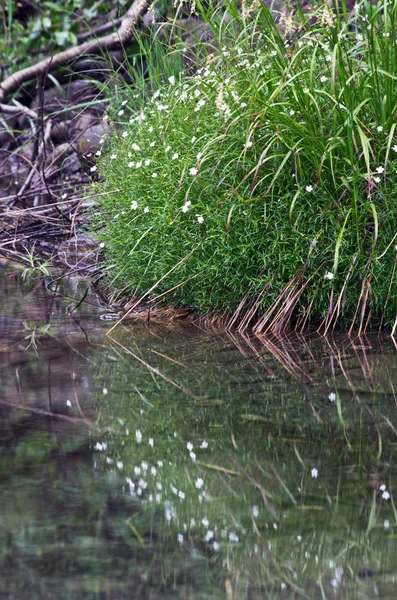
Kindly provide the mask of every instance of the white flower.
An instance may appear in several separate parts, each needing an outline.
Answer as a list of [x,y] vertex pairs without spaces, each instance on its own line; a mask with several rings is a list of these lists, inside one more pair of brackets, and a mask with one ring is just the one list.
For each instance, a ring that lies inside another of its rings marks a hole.
[[191,451],[193,448],[193,444],[190,442],[188,442],[186,446],[189,451]]
[[384,522],[384,528],[387,529],[390,527],[390,524],[389,520],[386,519]]
[[127,104],[128,100],[124,100],[121,104],[123,106],[125,106]]
[[[147,205],[144,209],[144,213],[148,213],[150,210],[150,209]],[[150,444],[150,439],[149,442]]]
[[182,207],[181,209],[183,213],[186,213],[188,211],[191,204],[190,200],[189,202],[188,200]]
[[229,541],[232,542],[238,542],[239,540],[238,536],[233,532],[230,532],[229,535]]
[[94,166],[90,168],[90,172],[95,172],[97,170],[97,166],[94,165]]
[[259,515],[259,510],[258,506],[254,505],[252,508],[252,514],[254,518],[257,518]]
[[169,150],[171,150],[171,146],[169,144],[165,149],[166,154]]
[[61,197],[61,199],[66,199],[67,197],[67,193],[63,193]]
[[121,461],[117,461],[116,465],[118,469],[121,469],[119,470],[123,469],[123,462]]
[[94,447],[95,450],[103,451],[107,449],[107,445],[104,441],[103,443],[97,442]]
[[336,399],[336,394],[332,392],[331,392],[328,397],[331,402],[334,402]]
[[193,461],[194,463],[196,459],[196,454],[194,452],[190,452],[190,456]]
[[169,83],[172,85],[176,84],[175,83],[175,78],[174,76],[170,76],[168,79]]
[[380,183],[381,180],[380,177],[374,177],[374,181],[377,183]]
[[185,493],[183,491],[179,491],[178,494],[179,498],[184,499],[185,499]]
[[126,131],[125,130],[122,134],[122,137],[125,138],[128,136],[128,132]]
[[138,205],[137,201],[133,200],[135,201],[132,201],[131,206],[131,210],[136,210],[138,206]]
[[239,105],[242,107],[243,107],[243,108],[247,106],[247,103],[243,102]]
[[117,154],[113,153],[110,157],[110,160],[115,160],[117,158]]
[[382,494],[382,498],[386,500],[390,499],[390,493],[388,491],[384,491]]
[[102,241],[99,245],[99,248],[102,249],[105,247],[105,243],[103,242]]
[[[149,438],[148,442],[151,447],[155,446],[154,445],[154,440],[153,438]],[[144,212],[147,212],[145,208]]]
[[151,164],[151,160],[150,159],[146,159],[145,161],[145,165],[148,166]]
[[122,109],[118,112],[118,116],[122,116],[124,114],[124,110]]
[[196,136],[193,136],[191,139],[191,143],[193,144],[196,140],[197,139]]
[[159,175],[157,173],[153,173],[152,176],[152,178],[155,178]]
[[205,516],[202,520],[202,524],[206,527],[208,527],[209,523],[207,516],[206,518]]
[[205,440],[201,443],[200,448],[207,448],[208,446],[208,442]]
[[208,530],[203,540],[207,542],[214,538],[214,532],[212,530]]
[[182,534],[178,534],[177,536],[177,540],[180,545],[184,543],[183,542],[184,538]]
[[202,216],[198,216],[197,219],[198,223],[201,224],[204,222],[204,217]]
[[311,474],[312,478],[317,478],[318,476],[318,470],[316,468],[312,468],[311,470]]
[[70,407],[72,406],[72,404],[70,400],[67,400],[66,403],[67,406]]
[[220,545],[218,542],[214,541],[213,543],[213,547],[214,551],[217,551],[215,552],[219,551]]
[[199,170],[195,167],[193,167],[189,169],[189,172],[191,176],[193,176],[197,175],[198,171]]
[[332,62],[332,60],[333,60],[331,55],[327,55],[326,57],[326,61],[328,62]]
[[249,140],[245,143],[244,147],[247,149],[252,147],[253,143],[253,142]]
[[154,147],[156,143],[155,141],[151,142],[149,145],[150,147]]
[[129,162],[128,165],[129,168],[131,168],[135,166],[135,162]]
[[202,478],[198,478],[195,483],[195,487],[198,489],[202,489],[201,488],[204,484],[204,482]]
[[142,439],[142,434],[140,430],[138,430],[134,433],[136,434],[136,439],[137,443],[141,443]]
[[174,153],[172,156],[172,160],[174,160],[178,159],[179,155],[178,153]]
[[382,132],[383,130],[383,126],[378,126],[377,129],[378,132]]
[[108,391],[106,387],[104,387],[102,393],[105,395],[107,395]]
[[141,150],[140,148],[137,144],[133,143],[131,147],[134,150],[138,152]]
[[333,273],[328,271],[324,276],[326,279],[331,280],[334,278],[334,274]]
[[141,468],[137,466],[136,467],[135,465],[134,470],[135,475],[140,475],[141,473]]
[[379,489],[381,490],[379,491],[384,491],[386,490],[386,486],[387,485],[383,484],[381,485],[380,485]]
[[295,113],[295,112],[292,108],[289,113],[292,117]]
[[320,78],[320,82],[323,83],[324,83],[329,79],[325,76],[321,76]]
[[376,168],[377,173],[381,174],[384,173],[384,167],[382,166],[380,166]]
[[311,192],[313,191],[313,187],[312,185],[308,185],[307,187],[306,185],[306,190],[307,192]]
[[393,151],[397,152],[397,145],[395,145],[392,147]]

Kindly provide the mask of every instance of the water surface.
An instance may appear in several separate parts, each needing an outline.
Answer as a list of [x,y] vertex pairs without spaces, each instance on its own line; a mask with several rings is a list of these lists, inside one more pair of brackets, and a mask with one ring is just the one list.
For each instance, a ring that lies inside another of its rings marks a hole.
[[268,340],[213,333],[183,324],[150,324],[140,321],[115,328],[110,338],[104,335],[110,327],[99,318],[104,312],[86,280],[73,279],[49,285],[49,279],[24,282],[16,271],[2,268],[0,299],[0,598],[75,598],[117,599],[144,598],[396,598],[397,516],[393,495],[396,476],[397,420],[396,416],[397,354],[391,339],[319,339],[316,335]]

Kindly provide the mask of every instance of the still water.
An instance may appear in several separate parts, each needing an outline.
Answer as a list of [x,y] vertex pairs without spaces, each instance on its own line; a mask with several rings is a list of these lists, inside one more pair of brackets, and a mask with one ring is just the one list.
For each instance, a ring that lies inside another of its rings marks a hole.
[[140,321],[117,327],[108,338],[109,325],[99,317],[105,313],[85,279],[54,282],[48,290],[49,279],[24,282],[16,271],[0,268],[0,599],[136,599],[397,598],[397,514],[394,495],[397,467],[397,353],[391,339],[322,339],[312,336],[271,339],[245,338],[205,331],[185,324],[150,324]]

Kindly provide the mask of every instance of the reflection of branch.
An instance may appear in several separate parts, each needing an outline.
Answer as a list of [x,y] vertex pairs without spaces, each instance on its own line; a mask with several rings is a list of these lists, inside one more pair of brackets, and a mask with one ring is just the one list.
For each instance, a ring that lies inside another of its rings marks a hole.
[[109,336],[110,340],[122,348],[125,352],[144,365],[148,369],[159,376],[166,381],[172,385],[176,387],[195,399],[200,400],[200,398],[194,395],[194,393],[188,388],[182,384],[176,382],[171,379],[162,373],[157,369],[132,352],[132,351],[127,348],[122,344],[113,338]]
[[59,413],[56,413],[42,409],[27,406],[23,404],[2,400],[0,400],[0,404],[20,409],[34,413],[61,419],[66,420],[73,423],[83,423],[91,428],[95,424],[90,420],[86,419],[84,420],[79,418],[73,417]]

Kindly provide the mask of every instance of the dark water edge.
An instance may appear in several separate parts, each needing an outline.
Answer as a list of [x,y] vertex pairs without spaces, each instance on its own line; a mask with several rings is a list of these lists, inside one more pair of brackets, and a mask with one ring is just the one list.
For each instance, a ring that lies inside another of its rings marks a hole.
[[0,480],[0,598],[85,598],[94,599],[167,598],[395,598],[397,594],[397,513],[393,495],[396,476],[397,419],[397,353],[391,338],[367,337],[356,341],[339,335],[324,341],[316,335],[263,339],[210,333],[189,325],[149,326],[141,322],[123,325],[106,337],[109,326],[99,318],[106,311],[94,296],[88,280],[73,278],[48,288],[48,280],[23,281],[17,271],[0,266]]

